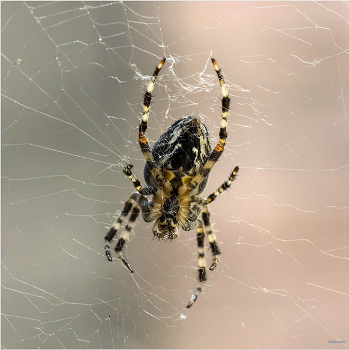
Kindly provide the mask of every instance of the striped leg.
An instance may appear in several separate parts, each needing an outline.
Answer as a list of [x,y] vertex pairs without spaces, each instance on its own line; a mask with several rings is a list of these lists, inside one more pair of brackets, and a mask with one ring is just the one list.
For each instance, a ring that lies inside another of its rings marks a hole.
[[218,76],[221,88],[222,96],[223,96],[222,103],[222,113],[220,129],[219,135],[220,139],[219,142],[214,149],[201,170],[191,181],[188,185],[185,192],[188,193],[198,187],[201,182],[205,179],[223,152],[226,143],[227,135],[227,123],[228,113],[230,106],[230,99],[228,95],[228,91],[224,81],[224,78],[222,73],[214,58],[212,58],[212,62]]
[[156,190],[154,188],[150,187],[142,187],[140,182],[135,176],[132,172],[132,170],[131,170],[133,166],[132,164],[128,164],[123,170],[124,174],[128,176],[128,178],[130,178],[135,188],[140,194],[144,196],[154,194],[156,193]]
[[199,282],[202,282],[201,283],[206,281],[206,264],[204,246],[204,242],[205,236],[203,228],[203,224],[201,220],[198,220],[197,233],[198,256],[198,262],[199,270],[198,268],[199,276]]
[[204,236],[203,224],[201,220],[198,220],[197,233],[198,256],[198,269],[199,277],[198,275],[199,281],[201,286],[197,287],[197,288],[195,292],[191,297],[189,302],[186,307],[186,308],[190,308],[197,299],[200,292],[201,292],[202,288],[201,289],[202,284],[206,281],[206,263],[205,259],[204,242],[205,234]]
[[143,112],[141,123],[139,129],[139,141],[140,147],[145,159],[148,166],[152,174],[156,180],[160,184],[164,184],[170,192],[171,190],[171,186],[169,182],[164,179],[161,169],[157,165],[152,155],[148,140],[145,133],[146,132],[149,116],[150,105],[152,97],[152,93],[154,88],[155,81],[166,59],[164,57],[158,65],[155,70],[153,74],[152,78],[147,87],[147,89],[144,95]]
[[[112,258],[110,250],[110,244],[115,238],[123,222],[128,215],[134,205],[140,199],[140,195],[134,192],[129,199],[125,202],[124,207],[120,215],[115,222],[105,237],[105,253],[108,261],[112,261]],[[134,223],[139,212],[140,208],[137,203],[131,215],[128,223],[126,227],[130,227]],[[117,246],[120,244],[122,245],[121,248],[123,248],[126,239],[122,238],[124,239],[124,243],[119,239]],[[133,219],[131,222],[131,218],[134,213]],[[129,238],[126,235],[125,238]],[[130,233],[131,227],[129,231]],[[129,224],[130,221],[130,225]]]
[[129,240],[129,236],[133,226],[140,212],[140,205],[136,204],[133,209],[127,224],[120,237],[115,248],[115,252],[116,252],[118,257],[123,263],[130,272],[133,273],[133,270],[131,266],[122,254],[122,251],[127,240],[128,241]]
[[208,204],[215,200],[216,199],[218,195],[230,187],[233,181],[234,181],[239,170],[239,168],[240,167],[236,166],[230,175],[228,180],[221,185],[217,190],[208,196],[206,200],[206,204]]
[[210,220],[210,215],[207,205],[202,212],[202,216],[205,228],[208,238],[213,257],[213,262],[209,270],[214,270],[217,265],[218,259],[219,261],[219,256],[221,253],[218,246],[215,234],[212,230]]

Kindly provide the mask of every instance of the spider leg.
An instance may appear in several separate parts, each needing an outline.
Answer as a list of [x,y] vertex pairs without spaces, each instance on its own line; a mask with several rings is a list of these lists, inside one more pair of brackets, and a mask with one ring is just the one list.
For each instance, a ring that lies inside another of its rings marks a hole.
[[127,216],[131,210],[134,205],[135,202],[137,202],[140,196],[138,193],[133,193],[127,201],[125,202],[124,207],[121,213],[117,219],[114,223],[105,237],[105,253],[108,260],[108,261],[112,261],[112,257],[111,255],[109,243],[111,243],[114,239],[118,232],[124,220]]
[[197,236],[198,256],[198,262],[199,270],[198,268],[199,278],[199,282],[202,282],[201,283],[206,281],[206,264],[204,246],[204,242],[205,236],[203,228],[203,224],[201,220],[198,220],[197,232]]
[[143,109],[143,113],[142,118],[139,129],[139,141],[140,147],[145,159],[148,166],[152,174],[158,183],[165,186],[167,190],[171,191],[171,186],[169,182],[164,179],[163,175],[161,170],[154,160],[149,144],[146,134],[145,134],[147,127],[149,116],[150,105],[152,97],[152,93],[154,88],[155,81],[166,59],[164,57],[158,65],[155,70],[153,74],[152,78],[147,87],[146,91],[144,95]]
[[211,227],[210,217],[210,213],[207,206],[203,209],[202,213],[202,217],[204,224],[206,233],[207,233],[208,238],[213,257],[213,262],[209,270],[214,270],[217,265],[219,258],[219,256],[221,253],[217,243],[216,237]]
[[204,239],[205,237],[203,228],[203,224],[201,220],[198,220],[197,233],[198,258],[198,277],[200,284],[200,286],[196,288],[196,289],[195,293],[191,296],[190,300],[186,307],[186,308],[190,308],[197,299],[200,292],[201,292],[203,283],[206,281],[206,264],[204,246]]
[[204,165],[200,170],[200,171],[191,181],[184,190],[185,194],[189,193],[199,186],[204,180],[208,175],[211,170],[220,157],[223,152],[226,143],[227,135],[227,123],[228,113],[230,106],[230,99],[228,95],[228,91],[224,81],[224,78],[222,73],[214,58],[212,58],[212,62],[218,76],[221,88],[222,96],[222,113],[219,137],[220,138],[219,142],[215,147],[211,154]]
[[128,178],[130,178],[135,188],[140,194],[144,196],[154,194],[156,193],[156,190],[154,188],[150,187],[142,187],[140,181],[136,178],[131,169],[132,169],[133,165],[131,164],[126,165],[123,170],[124,174],[128,176]]
[[232,183],[235,179],[239,170],[239,168],[237,165],[231,173],[228,180],[223,183],[218,189],[208,196],[206,200],[206,204],[208,204],[215,200],[220,193],[221,193],[230,187]]
[[140,212],[140,206],[137,204],[134,206],[127,224],[120,237],[115,248],[115,252],[116,252],[118,257],[123,263],[130,272],[133,273],[133,270],[131,266],[125,258],[122,253],[125,243],[129,240],[129,236],[133,226]]
[[141,195],[138,199],[138,203],[141,207],[143,218],[145,222],[152,222],[155,218],[159,216],[159,211],[154,209],[155,205],[154,203],[148,200],[145,196],[150,195],[156,195],[157,190],[151,187],[142,187],[138,179],[134,175],[131,170],[133,166],[130,164],[125,167],[123,171],[132,181],[135,188]]
[[[127,201],[125,202],[124,207],[121,213],[105,237],[105,253],[108,261],[113,261],[110,249],[110,243],[114,240],[118,233],[123,222],[130,212],[131,210],[131,214],[127,223],[119,238],[117,243],[114,249],[118,257],[123,263],[128,270],[133,274],[133,270],[131,266],[125,258],[122,253],[125,244],[129,239],[130,233],[141,210],[143,215],[144,221],[149,222],[155,220],[152,216],[152,211],[154,204],[145,197],[137,193],[133,193]],[[146,190],[149,188],[143,188]]]

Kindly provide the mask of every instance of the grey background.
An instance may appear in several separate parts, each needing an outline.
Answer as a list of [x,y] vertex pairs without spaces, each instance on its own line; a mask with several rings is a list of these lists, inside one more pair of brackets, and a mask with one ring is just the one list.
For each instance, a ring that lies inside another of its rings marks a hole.
[[[138,2],[114,3],[66,2],[60,3],[2,2],[2,347],[9,348],[349,348],[348,277],[348,142],[349,3],[345,2]],[[196,232],[183,232],[172,244],[152,239],[151,226],[140,219],[125,253],[135,270],[133,276],[117,261],[108,264],[103,251],[104,235],[133,189],[121,170],[126,161],[133,163],[136,175],[142,180],[144,161],[138,145],[137,130],[140,118],[142,95],[154,67],[164,55],[167,59],[155,87],[148,133],[152,143],[176,120],[187,115],[199,116],[208,127],[213,145],[218,141],[220,117],[220,88],[209,58],[214,56],[223,70],[232,100],[225,153],[214,168],[204,195],[210,194],[225,180],[235,165],[240,165],[239,177],[232,187],[211,205],[212,221],[222,252],[220,263],[215,272],[208,272],[208,284],[195,305],[188,311],[185,306],[196,285]]]

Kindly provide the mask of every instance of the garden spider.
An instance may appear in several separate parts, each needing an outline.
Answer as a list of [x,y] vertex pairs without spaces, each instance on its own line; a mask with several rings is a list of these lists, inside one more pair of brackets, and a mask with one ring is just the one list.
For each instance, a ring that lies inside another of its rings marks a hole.
[[[206,126],[199,120],[190,116],[182,118],[174,123],[158,140],[151,151],[147,138],[145,134],[149,116],[149,109],[156,78],[165,61],[164,57],[156,68],[144,94],[143,113],[139,131],[139,143],[146,162],[144,170],[144,177],[147,187],[143,187],[131,171],[132,165],[127,165],[123,171],[131,180],[136,190],[125,203],[123,210],[105,237],[105,253],[108,260],[112,261],[110,244],[116,237],[125,218],[131,213],[128,221],[118,240],[114,250],[127,269],[133,274],[133,269],[123,255],[123,249],[138,215],[142,210],[143,220],[147,222],[156,221],[153,227],[154,236],[164,240],[173,240],[179,236],[179,225],[185,232],[197,227],[198,261],[199,284],[186,307],[190,308],[196,300],[206,279],[206,266],[204,244],[205,231],[208,237],[213,258],[212,264],[208,270],[214,270],[219,259],[220,252],[215,235],[212,230],[210,220],[210,214],[207,205],[215,200],[217,196],[229,187],[236,177],[239,167],[235,167],[228,179],[214,192],[206,198],[201,198],[199,195],[204,189],[208,180],[209,173],[223,152],[227,136],[227,122],[230,100],[223,76],[215,60],[212,57],[212,62],[218,76],[223,97],[222,102],[222,113],[219,137],[219,142],[212,151]],[[152,201],[145,197],[152,194]],[[202,221],[198,218],[201,213]]]

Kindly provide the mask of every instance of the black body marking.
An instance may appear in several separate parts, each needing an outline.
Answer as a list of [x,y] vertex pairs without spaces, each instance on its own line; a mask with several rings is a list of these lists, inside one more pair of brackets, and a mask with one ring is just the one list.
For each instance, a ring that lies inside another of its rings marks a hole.
[[[154,145],[152,152],[153,157],[158,166],[162,169],[165,176],[167,171],[172,173],[173,177],[170,181],[174,191],[176,193],[179,187],[183,184],[182,179],[185,176],[193,176],[200,172],[202,168],[212,151],[209,138],[209,134],[204,124],[196,118],[189,116],[181,119],[172,124],[165,133],[161,135],[159,139]],[[151,169],[145,164],[144,173],[144,177],[147,185],[154,188],[158,187],[156,182],[151,173]],[[197,195],[205,189],[208,177],[200,184]]]
[[178,214],[179,208],[179,202],[177,198],[174,195],[170,197],[164,202],[163,209],[163,213],[167,215],[174,216],[175,216]]

